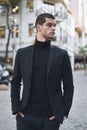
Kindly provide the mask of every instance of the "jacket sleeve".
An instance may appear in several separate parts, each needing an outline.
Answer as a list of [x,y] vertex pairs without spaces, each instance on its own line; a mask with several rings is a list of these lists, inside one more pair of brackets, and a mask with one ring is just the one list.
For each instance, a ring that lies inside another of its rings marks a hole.
[[72,104],[74,89],[73,80],[73,78],[72,72],[71,65],[68,53],[66,51],[65,54],[64,58],[63,71],[63,91],[64,105],[64,116],[67,117],[68,117],[69,112]]
[[19,55],[20,57],[20,51],[18,50],[15,60],[15,64],[14,69],[13,78],[11,84],[11,99],[12,109],[12,113],[15,114],[21,110],[20,94],[20,90],[21,86],[20,88],[21,84],[21,80],[22,76],[21,75],[20,64],[20,60]]

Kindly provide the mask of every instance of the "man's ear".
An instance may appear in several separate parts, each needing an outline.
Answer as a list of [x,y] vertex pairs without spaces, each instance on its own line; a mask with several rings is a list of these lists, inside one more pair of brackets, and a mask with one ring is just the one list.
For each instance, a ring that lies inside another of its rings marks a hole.
[[42,25],[38,24],[36,29],[38,30],[36,31],[40,31],[41,30],[41,26]]

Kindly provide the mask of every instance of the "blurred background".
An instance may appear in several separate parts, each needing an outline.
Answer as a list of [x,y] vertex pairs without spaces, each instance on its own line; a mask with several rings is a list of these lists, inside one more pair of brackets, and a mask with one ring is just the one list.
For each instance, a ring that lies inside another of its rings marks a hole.
[[[74,77],[75,87],[75,91],[74,104],[71,111],[71,116],[68,122],[66,120],[64,127],[61,127],[61,130],[87,130],[87,107],[86,103],[87,99],[87,81],[86,83],[87,77],[87,0],[0,0],[0,91],[0,104],[1,102],[0,109],[0,115],[2,115],[0,119],[0,130],[15,130],[15,122],[14,118],[11,114],[10,93],[10,83],[12,79],[14,63],[16,53],[19,48],[25,47],[30,45],[34,43],[35,38],[37,34],[35,28],[35,20],[38,15],[45,12],[53,14],[55,16],[57,25],[56,28],[56,33],[55,37],[52,41],[52,44],[65,49],[68,51],[70,58]],[[3,92],[2,90],[9,90]]]
[[15,55],[18,48],[24,47],[33,44],[36,36],[35,24],[34,23],[37,16],[41,13],[47,12],[52,14],[55,16],[57,24],[55,37],[51,43],[55,45],[65,49],[68,51],[71,61],[73,70],[80,69],[86,69],[87,67],[87,9],[87,0],[0,0],[0,63],[4,63],[8,69],[11,69],[8,71],[11,71],[14,64]]

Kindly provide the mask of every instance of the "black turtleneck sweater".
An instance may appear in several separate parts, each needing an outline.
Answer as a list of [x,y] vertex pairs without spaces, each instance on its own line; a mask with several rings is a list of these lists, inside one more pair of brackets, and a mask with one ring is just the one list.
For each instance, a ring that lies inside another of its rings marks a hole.
[[32,80],[31,85],[31,89],[29,98],[28,103],[24,111],[26,113],[33,115],[33,116],[46,117],[53,115],[52,110],[49,103],[48,93],[47,86],[47,67],[49,52],[50,45],[50,41],[42,42],[40,42],[36,40],[34,47],[33,62]]

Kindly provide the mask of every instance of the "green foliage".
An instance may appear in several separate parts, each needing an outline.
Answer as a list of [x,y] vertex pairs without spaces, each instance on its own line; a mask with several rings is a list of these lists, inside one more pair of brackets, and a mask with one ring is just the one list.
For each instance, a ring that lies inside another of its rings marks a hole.
[[32,8],[33,8],[33,0],[27,0],[27,7]]
[[2,4],[7,7],[10,6],[16,6],[17,5],[18,6],[21,1],[22,0],[8,0],[8,2],[3,2],[5,1],[1,0],[0,1],[1,6]]
[[79,53],[82,54],[87,54],[87,45],[83,46],[85,47],[79,47]]
[[22,0],[9,0],[11,4],[11,5],[15,5],[16,6],[17,4],[18,6],[21,1]]

